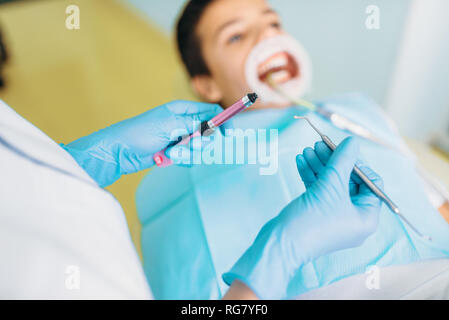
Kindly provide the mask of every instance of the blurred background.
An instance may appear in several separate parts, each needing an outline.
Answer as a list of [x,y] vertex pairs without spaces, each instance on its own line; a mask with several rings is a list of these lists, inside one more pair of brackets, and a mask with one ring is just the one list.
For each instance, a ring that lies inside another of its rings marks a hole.
[[[194,99],[176,52],[173,34],[176,18],[186,1],[180,0],[0,0],[0,28],[6,51],[2,50],[1,78],[4,85],[0,90],[0,98],[56,141],[66,143],[123,119],[136,115],[150,108],[174,99]],[[376,100],[395,121],[400,131],[425,167],[449,187],[449,62],[449,0],[271,0],[270,2],[282,17],[285,29],[302,42],[312,58],[313,68],[313,83],[309,98],[323,98],[328,95],[352,91],[364,92]],[[134,195],[137,186],[146,171],[124,177],[108,188],[122,204],[135,245],[140,253],[140,227],[135,210]],[[80,29],[66,29],[66,7],[75,4],[80,8]],[[367,6],[376,6],[379,10],[379,29],[366,28]]]

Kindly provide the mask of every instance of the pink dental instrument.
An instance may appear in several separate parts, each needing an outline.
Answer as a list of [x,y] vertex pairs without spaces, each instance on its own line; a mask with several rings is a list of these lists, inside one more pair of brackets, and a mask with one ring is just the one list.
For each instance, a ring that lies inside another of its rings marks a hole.
[[183,137],[171,143],[165,148],[154,155],[153,159],[158,167],[166,167],[172,165],[173,161],[165,155],[165,152],[168,148],[178,144],[187,144],[192,138],[197,137],[203,135],[210,135],[214,129],[218,127],[234,116],[250,106],[255,102],[258,97],[256,93],[249,93],[232,105],[208,121],[203,121],[200,126],[200,128],[191,134]]

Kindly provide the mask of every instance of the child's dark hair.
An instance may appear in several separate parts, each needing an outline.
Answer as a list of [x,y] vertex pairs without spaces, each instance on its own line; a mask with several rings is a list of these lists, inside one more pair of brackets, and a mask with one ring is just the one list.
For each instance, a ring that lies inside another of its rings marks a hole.
[[0,87],[3,87],[4,85],[4,80],[2,74],[3,65],[5,64],[8,59],[8,55],[5,44],[4,43],[2,33],[0,28]]
[[178,49],[182,60],[191,78],[197,75],[209,75],[210,73],[202,54],[201,49],[201,44],[196,32],[196,29],[201,17],[208,5],[212,3],[213,0],[189,0],[178,20],[176,31],[176,37]]

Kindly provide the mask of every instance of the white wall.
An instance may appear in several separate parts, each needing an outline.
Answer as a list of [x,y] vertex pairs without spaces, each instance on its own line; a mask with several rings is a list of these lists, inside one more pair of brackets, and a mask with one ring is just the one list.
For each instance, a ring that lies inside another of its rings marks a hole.
[[[311,55],[314,68],[313,97],[322,97],[331,94],[352,91],[360,91],[369,95],[382,104],[392,72],[410,0],[373,0],[369,1],[359,0],[274,0],[273,4],[280,12],[285,22],[285,28],[305,45]],[[367,16],[365,12],[367,5],[377,5],[380,11],[380,30],[368,30],[364,24]]]
[[406,135],[419,140],[428,141],[437,133],[447,131],[449,126],[449,0],[414,0],[410,12],[406,26],[406,30],[401,47],[386,104],[387,110],[398,125],[401,132]]

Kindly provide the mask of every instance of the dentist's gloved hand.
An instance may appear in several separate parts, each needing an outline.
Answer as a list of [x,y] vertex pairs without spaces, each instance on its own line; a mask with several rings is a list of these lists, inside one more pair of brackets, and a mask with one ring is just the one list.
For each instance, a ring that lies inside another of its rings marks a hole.
[[174,101],[152,109],[142,114],[115,124],[66,145],[61,145],[96,182],[102,187],[108,186],[117,180],[121,175],[133,173],[154,166],[153,155],[167,146],[176,137],[191,133],[196,129],[200,122],[210,119],[223,110],[219,105],[186,101]]
[[201,163],[203,155],[203,153],[209,153],[213,150],[214,146],[214,138],[217,133],[217,131],[208,136],[201,136],[192,138],[188,143],[183,145],[179,144],[168,148],[165,153],[167,157],[171,159],[173,163],[179,166],[190,167],[197,163]]
[[[202,163],[205,157],[209,157],[216,147],[220,148],[221,144],[219,134],[223,140],[229,130],[233,130],[234,128],[232,120],[229,120],[217,129],[219,130],[214,130],[211,134],[193,138],[186,144],[178,144],[167,149],[165,153],[173,162],[175,164],[181,166],[190,167],[197,163]],[[218,145],[214,143],[216,138],[218,140]]]
[[[366,238],[376,230],[381,202],[361,181],[350,178],[359,153],[358,143],[352,138],[346,138],[333,153],[323,142],[315,143],[315,149],[306,148],[302,155],[297,155],[297,165],[300,175],[306,186],[306,192],[286,206],[279,215],[268,222],[260,231],[254,242],[228,273],[223,274],[224,281],[228,284],[237,279],[243,282],[261,298],[268,299],[276,299],[289,298],[288,287],[297,270],[306,263],[332,252],[361,245]],[[381,178],[367,167],[361,167],[365,174],[382,189],[383,185]]]

